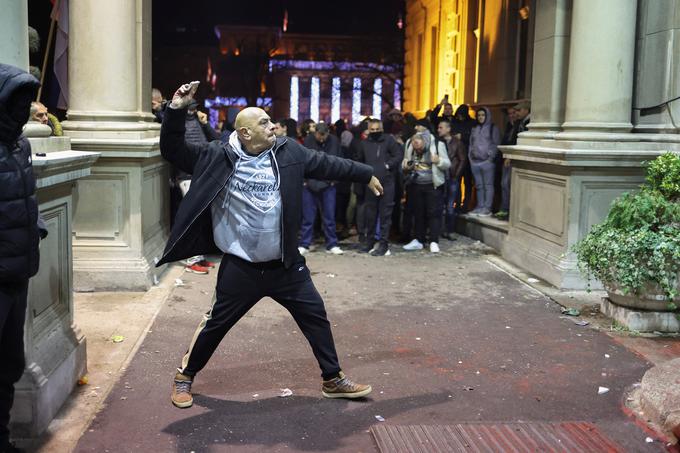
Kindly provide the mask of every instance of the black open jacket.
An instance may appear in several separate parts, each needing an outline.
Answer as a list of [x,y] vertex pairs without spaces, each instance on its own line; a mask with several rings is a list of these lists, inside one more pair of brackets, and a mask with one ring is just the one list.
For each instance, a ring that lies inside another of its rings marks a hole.
[[[165,251],[158,265],[202,254],[221,253],[214,242],[210,205],[227,183],[233,174],[236,152],[228,145],[215,140],[206,145],[197,145],[186,143],[184,138],[186,109],[171,109],[166,109],[161,131],[160,144],[162,156],[181,170],[193,175],[191,188],[180,204]],[[281,230],[282,238],[282,259],[286,269],[302,259],[298,251],[298,236],[302,215],[302,195],[303,183],[306,178],[325,180],[345,180],[367,184],[372,176],[372,168],[366,165],[308,149],[286,137],[278,137],[274,149],[278,165],[282,208]]]

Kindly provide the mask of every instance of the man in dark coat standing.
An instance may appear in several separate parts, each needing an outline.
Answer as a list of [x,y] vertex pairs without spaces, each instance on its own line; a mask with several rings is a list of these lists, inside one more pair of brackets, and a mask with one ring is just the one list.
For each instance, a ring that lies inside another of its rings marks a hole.
[[9,441],[9,417],[14,397],[14,385],[22,376],[25,365],[23,336],[27,302],[28,280],[37,273],[39,264],[39,241],[48,234],[40,220],[33,173],[30,142],[22,135],[22,127],[28,121],[31,103],[37,92],[39,83],[33,76],[13,66],[0,63],[0,355],[2,362],[0,369],[0,452],[19,452]]
[[[390,254],[388,242],[393,208],[395,202],[394,197],[396,174],[401,165],[403,157],[403,147],[390,135],[384,133],[382,121],[371,118],[368,122],[368,135],[367,139],[359,143],[359,153],[358,160],[371,166],[374,174],[379,180],[384,189],[384,194],[377,196],[370,192],[366,194],[365,202],[366,232],[366,241],[361,250],[375,256],[384,256]],[[378,246],[374,247],[375,243],[374,239],[378,218],[380,223]]]
[[292,315],[310,344],[322,372],[322,395],[328,398],[360,398],[371,392],[371,386],[354,383],[341,370],[324,304],[311,279],[311,274],[297,248],[297,235],[301,224],[303,179],[310,178],[324,180],[348,180],[365,184],[376,194],[382,193],[382,187],[369,166],[308,149],[285,137],[276,137],[274,124],[264,110],[252,107],[241,111],[235,119],[235,131],[230,135],[228,143],[214,141],[206,145],[195,145],[185,141],[184,115],[199,83],[195,82],[179,87],[166,111],[161,131],[160,144],[162,156],[184,171],[193,175],[191,188],[180,206],[166,249],[158,265],[198,254],[217,251],[224,253],[218,275],[216,291],[211,308],[200,323],[178,368],[173,383],[171,399],[175,407],[186,408],[194,404],[191,390],[196,374],[202,370],[225,335],[261,298],[269,296],[286,308]]
[[[321,211],[322,227],[326,241],[326,252],[335,255],[344,254],[338,243],[335,215],[336,207],[336,190],[335,181],[307,179],[303,191],[303,215],[299,246],[299,250],[302,255],[308,254],[313,238],[313,229],[317,211]],[[303,143],[305,147],[334,156],[340,156],[340,143],[338,138],[330,132],[327,123],[317,123],[314,132],[306,136]]]

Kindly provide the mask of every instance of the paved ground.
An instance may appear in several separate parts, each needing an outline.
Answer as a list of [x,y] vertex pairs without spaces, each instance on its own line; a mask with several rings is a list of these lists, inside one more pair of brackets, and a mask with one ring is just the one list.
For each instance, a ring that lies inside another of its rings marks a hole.
[[[194,408],[177,410],[169,402],[170,379],[203,313],[209,306],[216,271],[207,276],[184,275],[185,286],[175,289],[119,383],[78,445],[75,451],[211,451],[317,451],[376,452],[369,430],[380,414],[388,424],[453,424],[470,421],[587,421],[596,423],[604,433],[630,451],[661,451],[661,444],[644,442],[648,435],[621,411],[626,389],[638,381],[651,364],[601,332],[575,325],[570,319],[561,318],[558,306],[487,261],[483,248],[465,239],[453,243],[443,242],[444,253],[434,257],[425,252],[399,253],[381,259],[353,253],[338,257],[312,252],[308,261],[316,283],[326,302],[342,364],[352,378],[373,383],[374,393],[365,401],[324,400],[320,394],[319,372],[308,345],[287,313],[271,300],[263,300],[227,336],[206,369],[196,378]],[[285,399],[278,396],[282,388],[290,388],[294,395]],[[609,387],[609,392],[598,397],[598,386]]]

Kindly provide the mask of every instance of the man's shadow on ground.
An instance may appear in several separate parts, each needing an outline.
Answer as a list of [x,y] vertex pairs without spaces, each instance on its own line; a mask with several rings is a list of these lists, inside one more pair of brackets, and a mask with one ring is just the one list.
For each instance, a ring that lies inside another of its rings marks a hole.
[[222,445],[244,445],[270,447],[282,445],[299,450],[332,451],[344,446],[343,440],[352,435],[366,432],[373,424],[380,423],[375,416],[380,415],[388,421],[398,414],[415,409],[449,402],[448,391],[441,392],[387,400],[375,401],[370,399],[348,400],[332,400],[307,396],[277,397],[245,402],[225,400],[202,395],[194,395],[194,404],[210,411],[172,423],[164,428],[163,432],[176,436],[178,451],[207,451],[210,447]]

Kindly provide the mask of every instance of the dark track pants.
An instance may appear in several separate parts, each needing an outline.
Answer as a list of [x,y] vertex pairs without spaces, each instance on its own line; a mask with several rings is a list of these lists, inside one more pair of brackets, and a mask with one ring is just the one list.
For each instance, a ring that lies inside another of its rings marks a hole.
[[394,194],[395,186],[393,181],[383,182],[384,193],[380,196],[377,196],[369,190],[366,192],[365,207],[365,215],[367,231],[367,242],[373,242],[378,220],[380,223],[379,242],[387,243],[388,241],[392,218],[392,213],[394,205]]
[[251,263],[232,255],[224,255],[219,270],[215,295],[211,309],[204,316],[196,331],[179,370],[183,374],[193,376],[203,369],[227,332],[263,297],[271,297],[289,311],[307,339],[318,362],[325,380],[337,376],[340,369],[330,326],[322,299],[312,282],[309,270],[303,260],[286,270],[280,261],[261,263]]
[[0,355],[2,363],[0,367],[0,445],[10,437],[8,428],[10,411],[13,403],[14,393],[14,385],[21,377],[25,368],[24,345],[24,325],[26,312],[28,280],[9,283],[0,283]]

